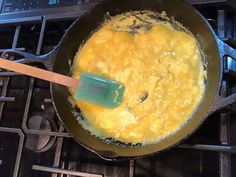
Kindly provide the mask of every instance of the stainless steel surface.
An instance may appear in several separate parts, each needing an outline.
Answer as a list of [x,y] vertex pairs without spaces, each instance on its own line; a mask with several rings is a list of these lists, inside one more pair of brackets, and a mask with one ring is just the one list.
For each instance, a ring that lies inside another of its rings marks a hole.
[[47,172],[61,174],[71,175],[75,176],[84,177],[103,177],[103,175],[94,174],[90,173],[81,172],[69,170],[61,169],[57,168],[53,168],[36,165],[33,165],[32,169],[35,170]]
[[11,24],[16,22],[16,17],[19,21],[20,18],[21,23],[23,23],[29,20],[36,19],[43,16],[50,20],[60,19],[67,17],[71,18],[72,17],[77,17],[81,15],[85,12],[90,8],[96,4],[98,0],[92,0],[92,3],[82,5],[78,5],[60,8],[61,7],[56,8],[52,8],[38,9],[25,11],[12,13],[2,14],[0,14],[0,24],[6,24],[11,23]]
[[23,24],[33,22],[39,22],[43,19],[42,18],[41,16],[35,16],[37,17],[33,17],[23,18],[25,17],[19,18],[17,17],[16,19],[16,17],[12,19],[4,18],[1,20],[0,21],[0,26],[3,25],[13,25],[17,23],[19,24]]

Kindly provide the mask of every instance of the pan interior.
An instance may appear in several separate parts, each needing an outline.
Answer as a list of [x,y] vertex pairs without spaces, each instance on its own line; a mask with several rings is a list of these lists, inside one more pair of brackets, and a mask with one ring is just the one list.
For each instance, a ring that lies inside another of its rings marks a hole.
[[205,20],[193,9],[181,1],[175,0],[160,0],[156,1],[148,0],[111,0],[102,2],[92,10],[76,21],[63,38],[56,56],[53,70],[56,72],[67,75],[71,75],[71,64],[78,49],[81,44],[88,39],[91,32],[97,29],[97,28],[103,21],[108,12],[113,16],[122,13],[135,10],[148,10],[160,12],[165,10],[169,16],[173,16],[176,20],[180,22],[191,31],[193,35],[197,38],[200,45],[204,52],[208,64],[207,71],[207,78],[205,96],[190,120],[180,131],[158,143],[146,146],[139,146],[135,147],[127,146],[118,146],[113,143],[106,143],[95,137],[81,127],[76,121],[76,117],[80,115],[78,107],[75,114],[75,112],[73,107],[69,101],[68,102],[69,93],[68,89],[57,85],[52,85],[52,93],[53,99],[57,113],[65,126],[76,140],[84,146],[105,156],[111,157],[124,156],[138,156],[160,151],[170,147],[179,142],[198,127],[203,120],[206,114],[210,108],[218,89],[218,84],[220,80],[220,61],[219,54],[214,34]]
[[[83,127],[97,137],[111,143],[115,143],[120,142],[126,144],[130,143],[134,146],[141,144],[144,146],[150,144],[156,143],[165,137],[170,136],[181,128],[191,116],[202,98],[204,91],[204,82],[206,74],[203,65],[201,52],[196,40],[191,33],[178,22],[169,18],[165,12],[159,13],[151,11],[133,11],[108,18],[89,39],[78,52],[75,58],[73,76],[74,78],[79,79],[81,72],[90,72],[103,75],[123,83],[126,87],[126,92],[122,104],[117,108],[113,109],[109,109],[87,103],[79,100],[75,100],[75,106],[81,107],[82,113],[85,117],[81,117],[77,120]],[[147,95],[145,99],[143,95]]]

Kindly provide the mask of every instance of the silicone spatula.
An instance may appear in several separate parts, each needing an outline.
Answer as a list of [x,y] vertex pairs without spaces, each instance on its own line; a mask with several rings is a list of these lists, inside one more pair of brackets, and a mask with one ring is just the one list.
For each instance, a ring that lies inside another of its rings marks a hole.
[[75,95],[75,99],[78,99],[86,101],[90,103],[110,108],[115,108],[121,104],[125,89],[124,85],[122,83],[103,77],[96,75],[92,73],[85,72],[81,73],[79,80],[66,76],[56,73],[48,71],[34,67],[0,58],[0,68],[6,69],[12,71],[37,78],[45,80],[72,88],[76,89]]

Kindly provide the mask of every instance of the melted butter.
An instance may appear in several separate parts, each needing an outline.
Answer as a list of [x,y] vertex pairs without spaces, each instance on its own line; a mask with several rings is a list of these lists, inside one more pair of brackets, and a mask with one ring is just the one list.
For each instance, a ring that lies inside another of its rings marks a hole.
[[[79,51],[75,59],[75,67],[73,77],[79,79],[81,72],[85,71],[103,75],[123,83],[126,88],[122,104],[118,107],[114,109],[110,109],[90,104],[82,101],[76,100],[76,104],[81,110],[86,119],[86,125],[81,121],[85,129],[96,135],[96,132],[100,132],[104,137],[112,137],[123,142],[136,143],[154,143],[171,134],[178,130],[186,121],[191,115],[196,108],[200,101],[204,91],[204,79],[205,73],[196,39],[191,35],[183,31],[177,30],[168,22],[161,22],[148,17],[148,13],[152,14],[153,12],[139,14],[138,18],[135,16],[119,15],[106,22],[98,31],[94,33]],[[141,25],[135,32],[129,28],[136,19],[135,25]],[[144,19],[149,22],[144,24],[140,18]],[[147,23],[150,27],[146,27]],[[142,100],[143,96],[146,99]]]

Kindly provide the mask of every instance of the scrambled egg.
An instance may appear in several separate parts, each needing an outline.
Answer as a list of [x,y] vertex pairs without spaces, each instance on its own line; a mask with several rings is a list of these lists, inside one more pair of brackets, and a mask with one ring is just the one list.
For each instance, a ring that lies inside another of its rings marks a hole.
[[192,35],[182,30],[176,28],[168,22],[153,18],[158,14],[148,11],[143,13],[135,12],[131,12],[113,17],[105,22],[100,29],[93,34],[79,51],[75,59],[75,66],[73,74],[74,78],[79,79],[80,73],[85,71],[108,77],[123,83],[126,88],[122,104],[118,107],[114,109],[110,109],[94,105],[76,99],[76,104],[82,112],[88,123],[83,127],[92,132],[91,126],[95,130],[92,134],[98,131],[102,133],[105,137],[111,137],[123,142],[134,143],[154,143],[175,132],[189,119],[199,103],[202,97],[204,90],[204,79],[205,73],[201,59],[200,51],[196,40]]

